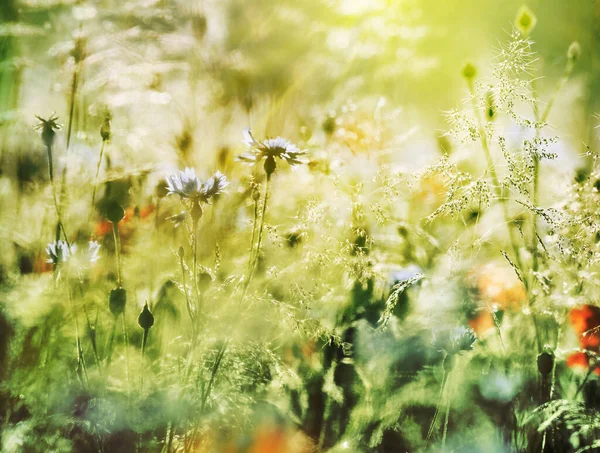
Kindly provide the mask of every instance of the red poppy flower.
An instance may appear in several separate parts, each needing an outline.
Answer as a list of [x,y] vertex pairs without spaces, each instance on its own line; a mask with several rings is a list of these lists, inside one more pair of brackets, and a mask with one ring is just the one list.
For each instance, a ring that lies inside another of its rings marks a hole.
[[[569,315],[569,320],[574,330],[578,335],[579,344],[582,349],[596,353],[600,351],[600,307],[589,305],[582,305],[581,307],[573,308]],[[580,369],[589,369],[590,365],[590,356],[584,351],[578,351],[568,356],[566,360],[566,364],[569,368]],[[593,370],[596,374],[600,375],[600,365]]]
[[[566,360],[566,364],[568,367],[573,369],[588,370],[590,365],[588,356],[585,352],[577,351],[568,356]],[[600,365],[594,369],[595,374],[600,375]]]
[[598,351],[600,344],[600,308],[595,306],[588,305],[584,305],[579,308],[572,309],[569,316],[572,327],[579,336],[580,346],[584,349]]

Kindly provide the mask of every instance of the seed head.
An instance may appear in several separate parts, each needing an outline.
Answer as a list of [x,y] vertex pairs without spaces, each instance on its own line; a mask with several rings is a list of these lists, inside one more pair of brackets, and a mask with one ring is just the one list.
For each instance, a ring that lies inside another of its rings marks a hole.
[[56,130],[61,130],[61,125],[57,123],[58,117],[53,113],[47,120],[37,115],[35,116],[40,122],[36,125],[36,129],[41,130],[42,141],[46,147],[51,148],[53,145],[56,133]]

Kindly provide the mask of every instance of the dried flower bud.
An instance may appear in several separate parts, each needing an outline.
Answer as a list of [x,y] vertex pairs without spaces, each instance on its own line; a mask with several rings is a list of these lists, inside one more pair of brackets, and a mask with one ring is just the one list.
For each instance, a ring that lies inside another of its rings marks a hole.
[[71,54],[75,60],[75,63],[78,63],[82,61],[86,58],[86,38],[83,34],[78,34],[74,40],[74,47],[71,52]]
[[138,318],[138,323],[142,329],[147,330],[149,330],[154,324],[154,317],[153,315],[150,311],[147,302],[146,302]]
[[551,373],[553,368],[554,362],[554,354],[550,351],[544,351],[537,356],[537,363],[539,372],[542,376],[546,376]]
[[108,111],[105,115],[103,122],[100,129],[100,134],[103,141],[109,141],[112,135],[111,128],[111,122],[112,116]]
[[42,130],[42,140],[44,144],[47,148],[51,148],[53,145],[55,139],[56,133],[55,131],[60,129],[62,127],[57,123],[58,118],[53,113],[47,120],[41,117],[36,115],[36,118],[41,122],[35,127]]
[[109,298],[109,308],[111,312],[115,317],[120,315],[124,312],[126,303],[126,289],[119,287],[111,290]]

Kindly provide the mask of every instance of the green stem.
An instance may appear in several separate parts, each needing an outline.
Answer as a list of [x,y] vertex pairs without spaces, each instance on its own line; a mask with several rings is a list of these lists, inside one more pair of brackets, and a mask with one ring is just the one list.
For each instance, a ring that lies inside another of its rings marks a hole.
[[194,220],[193,224],[192,239],[192,251],[193,265],[192,274],[196,296],[197,309],[200,310],[200,305],[199,307],[200,299],[200,294],[197,277],[197,240],[198,220]]
[[118,223],[113,223],[113,233],[115,252],[117,268],[117,286],[120,287],[122,286],[121,261],[120,252],[120,237],[119,232]]
[[205,406],[212,390],[213,385],[220,365],[228,345],[229,339],[226,339],[223,344],[217,353],[213,367],[211,371],[211,374],[208,385],[205,392],[203,396],[201,407],[201,413],[204,413]]
[[445,449],[448,429],[449,419],[451,400],[451,391],[452,387],[451,385],[450,376],[449,374],[447,381],[448,388],[446,394],[446,407],[444,423],[442,438],[442,452],[445,452]]
[[107,366],[109,366],[111,362],[114,346],[114,339],[116,331],[117,317],[118,316],[115,316],[113,322],[110,335],[109,338],[107,358]]
[[67,287],[69,306],[74,322],[76,337],[76,347],[78,360],[78,364],[81,369],[82,370],[87,384],[89,384],[89,379],[81,345],[81,339],[80,334],[79,323],[77,318],[77,314],[73,303],[71,289],[69,284],[67,280]]
[[183,258],[181,255],[180,259],[180,263],[182,274],[182,281],[186,299],[186,304],[188,312],[191,322],[193,338],[195,338],[195,330],[196,328],[194,315],[192,306],[190,300],[186,282],[186,273]]
[[86,319],[88,335],[91,343],[95,361],[100,374],[102,374],[101,365],[98,352],[96,337],[96,331],[94,327],[92,327],[90,320],[88,311],[85,304],[83,306]]
[[251,241],[251,247],[247,267],[246,272],[244,277],[245,281],[248,277],[253,264],[253,259],[255,250],[254,249],[255,244],[256,234],[258,223],[258,215],[259,211],[258,202],[257,198],[254,202],[254,214],[252,234]]
[[70,249],[69,240],[61,217],[60,208],[58,201],[54,179],[53,155],[51,146],[47,146],[48,169],[52,192],[54,204],[58,221],[59,227],[62,231],[65,241]]
[[102,140],[99,157],[97,165],[94,183],[91,203],[90,212],[88,219],[88,223],[92,215],[94,208],[95,204],[96,196],[98,181],[99,174],[107,140]]
[[240,301],[240,304],[244,299],[251,280],[257,267],[260,255],[265,221],[267,206],[270,193],[271,175],[267,174],[265,187],[265,191],[264,198],[258,231],[258,238],[253,260],[249,270],[249,272],[245,279],[244,287]]
[[70,144],[72,135],[72,130],[75,106],[76,95],[78,83],[79,63],[76,63],[76,67],[73,75],[71,87],[71,93],[69,111],[69,116],[66,139],[66,146],[65,165],[63,169],[62,175],[61,186],[61,203],[63,202],[66,195],[67,164],[68,160],[68,156],[70,148]]
[[[557,84],[553,94],[540,117],[538,102],[534,102],[534,114],[539,123],[544,124],[547,120],[553,105],[558,95],[568,80],[574,67],[572,60],[568,60],[563,75]],[[539,190],[540,168],[540,158],[537,156],[533,156],[533,179],[532,202],[533,206],[537,207],[539,203]],[[533,211],[532,216],[532,250],[533,264],[532,268],[535,273],[538,269],[538,245],[536,235],[537,214]],[[536,126],[536,138],[539,138],[540,132],[540,128]]]
[[122,325],[125,347],[125,365],[126,377],[126,381],[129,387],[130,383],[129,362],[129,355],[128,351],[129,345],[128,337],[126,327],[125,317],[125,313],[123,310],[122,317]]
[[[436,410],[428,431],[425,443],[426,448],[433,435],[441,407],[448,377],[448,373],[442,368],[442,381],[439,394],[439,400],[436,406]],[[443,367],[447,357],[445,357],[441,367]]]
[[140,377],[140,386],[143,391],[143,387],[144,369],[143,371],[144,363],[145,351],[148,337],[149,333],[149,329],[144,329],[142,341],[141,351],[142,365],[142,371]]
[[519,251],[511,224],[509,215],[507,199],[502,192],[502,188],[500,183],[487,138],[487,135],[478,111],[476,101],[476,94],[472,83],[469,83],[469,87],[472,97],[473,108],[476,118],[481,142],[487,163],[487,168],[489,169],[496,194],[502,206],[504,216],[508,229],[511,246],[519,269],[523,269]]

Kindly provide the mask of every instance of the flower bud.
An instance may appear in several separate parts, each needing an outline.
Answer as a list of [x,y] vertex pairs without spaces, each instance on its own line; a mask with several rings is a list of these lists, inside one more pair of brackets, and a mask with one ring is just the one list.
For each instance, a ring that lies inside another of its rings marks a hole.
[[276,162],[274,157],[272,156],[268,156],[265,161],[264,165],[264,169],[267,175],[268,176],[269,176],[275,171],[276,167]]
[[554,362],[554,354],[550,351],[544,351],[537,356],[537,363],[539,372],[542,376],[546,376],[551,373],[553,368]]
[[112,200],[107,203],[106,208],[105,214],[107,219],[111,222],[115,224],[121,221],[124,217],[125,213],[122,207],[116,202],[116,201]]
[[156,196],[159,198],[163,198],[167,196],[169,192],[168,187],[166,181],[162,180],[157,184],[157,185],[155,189]]
[[184,258],[184,254],[185,254],[183,246],[180,246],[178,250],[178,255],[180,259],[183,259]]
[[492,121],[494,119],[496,112],[496,107],[494,97],[492,92],[488,91],[485,96],[486,110],[486,116],[488,121]]
[[521,33],[525,37],[529,35],[535,27],[537,20],[535,15],[527,6],[523,5],[520,9],[517,15],[515,22],[515,26]]
[[326,117],[322,124],[322,128],[325,133],[329,136],[333,134],[335,132],[336,126],[336,117],[331,114]]
[[149,330],[154,324],[154,317],[153,315],[150,311],[147,302],[146,302],[138,318],[138,323],[142,329],[147,330]]
[[109,308],[112,314],[116,317],[122,314],[124,311],[126,303],[126,289],[119,287],[111,290],[109,298]]
[[111,128],[111,117],[110,113],[106,113],[102,124],[100,130],[100,134],[103,141],[109,141],[112,135]]
[[477,74],[477,69],[475,65],[470,62],[467,62],[463,67],[461,73],[464,78],[468,80],[471,80],[475,78]]
[[578,60],[581,54],[581,48],[580,44],[576,41],[575,41],[570,44],[570,45],[568,49],[567,55],[569,62],[574,63]]
[[193,33],[197,40],[202,40],[207,32],[207,17],[203,14],[196,14],[192,16],[192,29]]
[[202,208],[198,202],[194,202],[194,203],[190,212],[193,222],[195,223],[199,221],[203,214],[203,212]]
[[56,134],[54,130],[50,127],[44,127],[42,131],[42,140],[44,144],[47,148],[51,148],[53,145],[55,138]]

